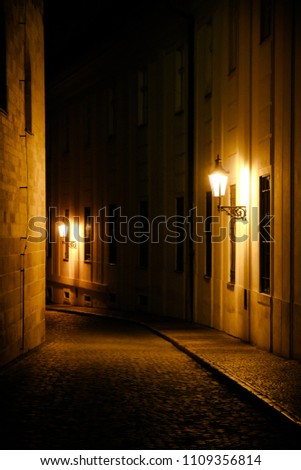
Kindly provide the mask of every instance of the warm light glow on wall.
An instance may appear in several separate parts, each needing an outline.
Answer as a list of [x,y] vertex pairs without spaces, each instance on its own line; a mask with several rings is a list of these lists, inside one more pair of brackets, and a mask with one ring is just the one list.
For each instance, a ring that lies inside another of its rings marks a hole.
[[248,167],[244,167],[241,169],[240,176],[240,201],[242,205],[248,206],[249,204],[249,182],[250,172]]

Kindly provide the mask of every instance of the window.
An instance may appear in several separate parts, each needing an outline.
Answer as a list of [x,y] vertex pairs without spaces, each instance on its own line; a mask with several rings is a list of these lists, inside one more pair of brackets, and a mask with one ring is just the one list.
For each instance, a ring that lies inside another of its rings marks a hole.
[[69,113],[67,112],[66,111],[63,117],[63,130],[62,128],[63,134],[63,149],[64,153],[68,153],[69,151]]
[[[145,241],[140,240],[142,241],[139,243],[139,264],[140,268],[144,268],[144,269],[148,268],[148,267],[149,244],[147,234],[146,236]],[[140,202],[140,206],[141,228],[141,233],[145,233],[146,235],[148,232],[148,201],[145,200]]]
[[148,91],[147,74],[146,70],[139,70],[138,75],[138,126],[142,126],[147,124],[148,118]]
[[[235,268],[236,264],[236,251],[235,232],[235,228],[236,220],[233,216],[232,218],[231,216],[229,229],[230,243],[230,282],[231,284],[235,284],[235,276],[236,272]],[[230,188],[230,206],[236,206],[236,185],[231,185]]]
[[180,236],[176,244],[176,271],[179,272],[183,272],[184,270],[184,247],[185,233],[183,225],[184,217],[184,197],[177,197],[176,200],[177,227],[177,229],[178,233],[179,231]]
[[92,228],[93,230],[92,222],[91,211],[89,207],[85,207],[84,212],[84,224],[85,222],[84,231],[84,237],[85,241],[84,246],[84,261],[89,263],[92,259]]
[[271,222],[270,211],[270,175],[265,176],[261,176],[260,179],[260,241],[259,239],[260,247],[260,291],[269,295],[270,291],[270,259],[271,255],[270,251],[271,237],[271,227],[270,220]]
[[184,91],[184,53],[182,48],[178,48],[176,52],[176,66],[175,89],[175,112],[177,113],[183,111]]
[[109,207],[109,227],[108,231],[109,239],[109,263],[112,264],[116,264],[117,262],[117,241],[116,236],[117,222],[118,224],[117,217],[117,205],[115,204],[110,204]]
[[85,147],[89,147],[91,143],[91,108],[89,103],[86,103],[84,111],[84,120],[83,124],[84,130],[84,145]]
[[65,222],[66,228],[64,240],[65,242],[63,246],[64,246],[64,258],[63,256],[64,261],[69,261],[69,248],[70,234],[69,215],[69,209],[65,209]]
[[26,51],[25,56],[25,81],[24,85],[25,101],[25,129],[28,133],[32,133],[32,92],[31,69],[31,62],[30,57],[28,51]]
[[205,43],[204,41],[205,49],[204,53],[205,61],[204,65],[205,69],[205,86],[204,93],[205,97],[210,97],[212,93],[212,78],[213,56],[213,49],[212,28],[212,24],[211,22],[205,25]]
[[116,112],[115,91],[113,88],[109,88],[108,91],[107,97],[108,101],[108,137],[114,137],[116,133]]
[[7,85],[6,54],[6,30],[4,9],[3,0],[0,0],[0,109],[6,112],[7,110]]
[[237,66],[238,50],[238,0],[230,0],[229,5],[229,73],[231,73],[235,70]]
[[262,42],[271,35],[272,25],[272,1],[274,0],[261,0],[260,3],[260,41]]
[[205,256],[205,276],[207,277],[211,277],[212,273],[212,230],[211,226],[212,222],[212,192],[210,191],[206,193],[206,209],[205,232],[206,247]]
[[[47,258],[51,258],[52,254],[52,242],[51,242],[54,238],[54,237],[51,232],[53,232],[54,226],[53,228],[53,224],[50,223],[50,219],[51,218],[47,217],[46,224],[47,236],[48,234],[46,241],[46,254]],[[50,212],[50,207],[49,210]]]

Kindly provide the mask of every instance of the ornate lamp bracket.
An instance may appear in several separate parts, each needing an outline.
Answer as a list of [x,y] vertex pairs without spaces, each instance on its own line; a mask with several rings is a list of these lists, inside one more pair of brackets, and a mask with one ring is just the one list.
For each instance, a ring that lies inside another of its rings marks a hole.
[[246,219],[246,215],[247,211],[246,206],[221,206],[219,203],[218,208],[219,209],[217,210],[226,212],[231,218],[235,218],[236,219],[245,221]]

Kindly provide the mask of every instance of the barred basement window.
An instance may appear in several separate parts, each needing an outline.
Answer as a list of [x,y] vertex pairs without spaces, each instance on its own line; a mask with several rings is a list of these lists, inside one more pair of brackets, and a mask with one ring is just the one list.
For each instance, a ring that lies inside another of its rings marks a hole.
[[270,293],[270,260],[271,256],[270,249],[271,242],[270,207],[270,175],[265,176],[261,176],[260,179],[260,241],[259,239],[260,247],[260,292],[268,294]]

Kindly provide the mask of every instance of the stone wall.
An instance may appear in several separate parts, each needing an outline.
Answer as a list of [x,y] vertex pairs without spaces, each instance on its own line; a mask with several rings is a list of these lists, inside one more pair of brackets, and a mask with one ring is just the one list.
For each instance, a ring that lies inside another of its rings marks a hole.
[[44,64],[42,2],[26,1],[1,1],[2,24],[5,24],[5,34],[2,38],[3,46],[6,50],[6,63],[1,64],[5,69],[0,72],[6,74],[6,105],[0,109],[0,366],[21,354],[38,345],[44,340],[45,334],[44,308],[45,302],[45,237],[34,238],[30,241],[29,221],[34,217],[45,216],[45,173]]

